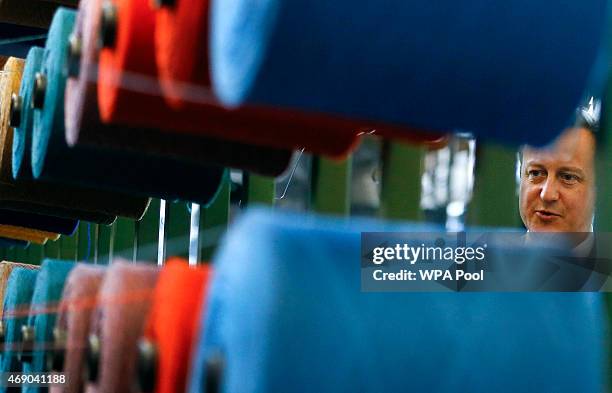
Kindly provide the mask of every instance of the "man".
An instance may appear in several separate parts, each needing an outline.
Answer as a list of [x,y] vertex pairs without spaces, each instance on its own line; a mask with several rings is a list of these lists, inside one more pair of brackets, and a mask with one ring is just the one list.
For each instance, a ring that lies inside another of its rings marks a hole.
[[595,199],[595,172],[594,168],[595,138],[591,131],[584,128],[572,128],[564,132],[551,147],[540,149],[524,147],[522,156],[519,204],[521,217],[527,229],[533,232],[591,232]]
[[519,204],[520,214],[524,224],[530,232],[592,232],[592,228],[595,199],[595,157],[596,141],[593,132],[597,129],[598,105],[591,100],[589,107],[578,111],[578,119],[576,127],[569,129],[562,133],[552,145],[544,148],[523,147],[520,165],[520,189]]
[[576,126],[565,131],[549,146],[541,148],[525,147],[520,150],[520,182],[519,205],[520,215],[525,226],[531,234],[525,237],[526,242],[537,242],[544,238],[534,232],[563,232],[563,243],[572,249],[572,254],[575,258],[562,258],[561,268],[549,282],[550,288],[568,290],[599,290],[610,275],[611,263],[609,245],[597,241],[593,233],[593,222],[596,194],[596,183],[595,164],[596,142],[595,132],[598,126],[599,104],[592,99],[588,107],[578,110]]

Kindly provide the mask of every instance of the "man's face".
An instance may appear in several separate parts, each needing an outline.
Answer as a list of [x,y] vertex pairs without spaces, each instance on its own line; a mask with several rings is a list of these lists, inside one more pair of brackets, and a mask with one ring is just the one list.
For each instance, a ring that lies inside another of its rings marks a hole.
[[523,150],[519,201],[521,218],[528,229],[534,232],[589,232],[591,228],[595,197],[595,175],[594,170],[595,138],[589,130],[575,128],[565,131],[552,146],[545,149],[538,149],[527,147]]

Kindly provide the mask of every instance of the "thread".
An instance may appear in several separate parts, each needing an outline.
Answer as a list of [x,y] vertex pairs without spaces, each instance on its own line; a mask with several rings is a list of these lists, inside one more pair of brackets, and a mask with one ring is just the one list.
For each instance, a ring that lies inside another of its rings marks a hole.
[[[159,6],[156,12],[155,43],[155,53],[161,88],[169,104],[177,108],[188,106],[191,101],[187,98],[195,88],[211,89],[209,69],[209,13],[210,1],[185,0],[176,0],[172,4]],[[358,137],[360,133],[376,130],[377,134],[387,138],[398,139],[407,143],[435,145],[440,137],[414,128],[402,127],[368,121],[348,121],[312,113],[311,123],[304,123],[304,118],[310,115],[305,113],[283,111],[267,112],[265,107],[252,108],[261,113],[250,121],[250,117],[257,114],[245,108],[229,112],[225,115],[245,119],[241,127],[244,135],[248,128],[253,128],[253,120],[267,122],[270,128],[277,129],[276,134],[289,147],[294,149],[304,147],[310,152],[321,153],[325,146],[321,146],[321,134],[328,140],[338,137],[345,130],[355,131]],[[267,139],[272,136],[260,130],[253,131],[251,135]],[[213,107],[203,107],[203,109],[214,110],[214,106],[219,107],[217,100],[209,100]],[[240,135],[244,140],[248,140],[248,136]],[[197,40],[190,37],[204,37]],[[282,116],[287,119],[281,121]]]
[[[74,64],[74,72],[78,74],[68,78],[65,97],[66,137],[69,145],[100,147],[119,151],[126,151],[133,155],[151,154],[176,160],[176,163],[165,161],[158,164],[162,166],[175,166],[184,162],[196,164],[215,164],[242,169],[266,175],[277,176],[287,167],[291,155],[289,151],[251,146],[246,144],[230,143],[197,135],[179,134],[156,128],[136,128],[118,124],[113,125],[101,123],[98,110],[97,89],[97,69],[101,6],[101,2],[97,0],[81,1],[75,28],[72,35],[80,47],[80,57],[71,60]],[[182,168],[177,168],[177,172],[183,172]]]
[[[211,74],[215,93],[224,104],[233,107],[252,104],[343,116],[441,132],[466,130],[480,137],[513,144],[529,143],[539,145],[547,143],[573,123],[574,111],[586,89],[601,93],[607,76],[607,28],[610,12],[606,0],[591,0],[587,4],[519,1],[503,7],[477,0],[465,2],[391,1],[381,7],[378,3],[366,1],[338,1],[313,4],[307,0],[287,1],[230,0],[212,2],[210,44]],[[351,22],[339,26],[339,20]]]
[[[16,308],[28,307],[32,297],[37,276],[39,270],[17,267],[12,270],[8,280],[3,301],[3,322],[5,333],[5,344],[2,353],[1,366],[3,372],[22,372],[21,368],[17,358],[16,347],[21,335],[21,326],[27,322],[27,314],[23,315],[18,318],[7,318],[7,314],[10,314]],[[0,391],[6,391],[7,387],[0,387]]]
[[59,239],[60,235],[56,233],[24,227],[14,226],[12,225],[0,224],[0,231],[5,233],[9,233],[13,232],[15,233],[22,232],[31,234],[33,236],[37,236],[43,238],[47,238],[54,241]]
[[121,293],[138,291],[151,292],[157,281],[158,271],[156,267],[139,263],[130,263],[126,261],[116,260],[109,266],[99,293],[99,307],[95,312],[92,323],[90,333],[98,335],[102,344],[98,377],[97,382],[87,384],[86,392],[115,392],[119,393],[131,391],[136,359],[136,345],[130,346],[124,343],[135,343],[142,331],[147,313],[151,305],[151,298],[143,298],[139,301],[118,304],[106,303],[107,299],[112,299]]
[[[39,308],[45,308],[47,302],[59,302],[68,273],[77,265],[74,262],[68,261],[45,259],[41,264],[32,296],[30,314],[28,318],[27,325],[35,328],[34,346],[31,362],[23,362],[23,372],[27,373],[38,372],[47,372],[45,357],[45,348],[40,348],[46,343],[53,340],[53,329],[55,325],[57,313],[38,313]],[[42,388],[30,385],[23,385],[23,391],[30,393],[39,392]]]
[[[307,121],[313,122],[314,117],[303,119],[290,124],[295,127],[288,128],[283,122],[289,122],[298,116],[293,114],[274,122],[266,122],[267,116],[261,111],[253,113],[251,117],[238,117],[217,106],[186,105],[179,110],[172,110],[161,97],[161,88],[158,83],[148,86],[151,91],[146,95],[138,94],[130,89],[123,89],[122,86],[133,84],[135,76],[143,75],[157,81],[154,46],[151,37],[155,32],[155,17],[146,0],[128,1],[113,1],[118,10],[117,39],[113,48],[102,48],[99,60],[98,101],[101,118],[105,122],[148,127],[158,127],[191,133],[197,133],[211,136],[278,148],[291,149],[300,143],[300,138],[292,143],[281,143],[284,134],[302,135],[302,131],[297,129],[298,124],[308,129],[319,138],[323,135],[331,135],[337,127],[315,129]],[[342,156],[348,153],[357,143],[356,131],[347,128],[334,134],[337,138],[331,138],[322,143],[323,150],[337,156]],[[154,122],[148,114],[152,112],[157,113]],[[249,140],[240,138],[245,135],[253,135]]]
[[4,228],[0,229],[0,236],[5,238],[34,243],[35,244],[43,245],[47,242],[48,238],[26,228],[17,227],[10,229]]
[[66,373],[69,384],[63,387],[51,387],[50,392],[78,393],[83,389],[83,365],[85,361],[84,351],[88,336],[92,314],[97,302],[97,295],[105,274],[105,269],[97,266],[78,264],[70,273],[66,281],[60,304],[60,312],[57,319],[56,327],[66,333],[66,341],[62,347],[61,343],[55,343],[55,349],[64,350],[64,366],[61,371]]
[[[130,168],[123,162],[116,162],[112,157],[91,151],[84,154],[68,149],[64,137],[63,101],[65,80],[63,68],[66,57],[66,44],[62,42],[67,40],[74,23],[76,12],[60,7],[55,15],[49,33],[41,66],[41,72],[47,79],[47,85],[42,109],[34,109],[32,134],[32,170],[34,178],[42,180],[58,180],[66,182],[74,181],[78,183],[77,174],[81,174],[81,183],[87,183],[91,187],[95,187],[105,176],[112,177],[114,169],[116,174],[123,173]],[[140,219],[145,212],[149,202],[146,198],[133,197],[127,194],[117,192],[114,196],[114,200],[121,201],[121,206],[124,210],[120,215]],[[86,166],[86,162],[97,162],[98,173],[94,172],[92,164]]]
[[[23,75],[18,92],[24,103],[19,127],[2,127],[1,132],[7,140],[13,139],[12,158],[7,154],[3,154],[0,164],[3,168],[0,173],[5,175],[0,178],[1,200],[0,207],[7,209],[50,215],[73,219],[79,219],[106,224],[111,224],[116,218],[114,213],[121,213],[121,209],[112,205],[125,203],[111,194],[103,192],[79,189],[65,186],[60,187],[39,183],[34,184],[31,180],[31,141],[32,111],[30,106],[34,75],[39,70],[44,50],[40,48],[31,48],[26,59]],[[2,101],[0,117],[7,120],[10,110],[10,99]],[[10,167],[14,178],[18,179],[17,183],[8,179],[6,173]],[[2,93],[9,96],[18,91],[6,92]]]
[[72,184],[103,189],[114,193],[126,205],[129,201],[140,207],[145,199],[128,195],[164,197],[171,200],[180,199],[198,201],[205,204],[218,192],[224,172],[223,168],[211,166],[185,165],[180,166],[177,162],[137,158],[113,152],[81,147],[70,148],[65,142],[64,115],[64,86],[67,79],[63,69],[68,49],[68,38],[74,27],[76,12],[60,8],[51,27],[46,47],[47,54],[41,68],[48,81],[43,108],[34,110],[34,120],[32,144],[32,167],[34,177],[41,180],[67,182]]
[[[204,392],[204,381],[216,379],[224,392],[300,392],[307,385],[309,391],[326,392],[434,391],[439,392],[489,392],[499,386],[508,391],[543,390],[600,392],[605,381],[604,369],[606,336],[602,297],[595,293],[475,293],[430,293],[362,292],[362,272],[358,265],[362,257],[361,232],[391,232],[414,233],[406,242],[419,245],[426,237],[427,226],[422,224],[393,224],[364,219],[345,220],[251,208],[229,231],[216,254],[214,274],[196,356],[192,362],[190,392]],[[516,247],[511,244],[489,245],[488,253],[495,252],[495,260],[541,260],[546,250],[540,247]],[[221,364],[220,373],[212,374],[213,364]],[[478,373],[474,375],[474,364],[478,364]]]
[[8,283],[9,278],[12,271],[16,268],[20,268],[33,270],[39,268],[37,266],[28,264],[12,262],[8,261],[2,261],[0,264],[0,319],[4,318],[3,317],[4,307],[4,300]]
[[154,379],[155,393],[164,393],[184,392],[186,387],[187,373],[194,341],[198,332],[200,316],[203,307],[202,302],[206,300],[203,295],[207,288],[208,280],[212,273],[210,266],[190,267],[187,260],[176,258],[170,258],[161,270],[153,295],[153,303],[145,324],[144,335],[156,348],[157,358],[155,375],[148,376]]

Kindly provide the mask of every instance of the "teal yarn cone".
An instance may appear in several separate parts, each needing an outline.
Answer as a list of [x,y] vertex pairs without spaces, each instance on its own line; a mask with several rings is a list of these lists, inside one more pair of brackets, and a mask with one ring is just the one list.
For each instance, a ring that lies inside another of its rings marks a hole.
[[[4,325],[5,334],[4,347],[0,363],[2,372],[17,372],[21,371],[21,364],[18,360],[17,355],[19,345],[21,338],[21,326],[26,323],[28,318],[27,313],[33,293],[38,271],[21,267],[17,267],[12,270],[8,280],[3,303],[3,316],[2,321]],[[1,387],[0,391],[6,391],[7,387]]]
[[40,68],[42,61],[44,49],[37,47],[32,47],[28,52],[20,86],[20,94],[22,101],[19,126],[13,128],[13,138],[12,171],[14,179],[24,179],[31,178],[31,132],[33,117],[33,112],[30,104],[32,92],[32,85],[35,74]]
[[[34,344],[32,357],[31,361],[23,363],[23,371],[27,373],[36,372],[49,372],[46,367],[46,355],[48,352],[50,343],[54,342],[53,331],[58,311],[58,307],[66,280],[70,272],[76,265],[76,263],[67,261],[47,259],[41,264],[39,273],[37,277],[30,307],[30,314],[27,320],[27,325],[34,328]],[[28,386],[23,386],[24,392],[37,392],[42,391],[40,387]]]

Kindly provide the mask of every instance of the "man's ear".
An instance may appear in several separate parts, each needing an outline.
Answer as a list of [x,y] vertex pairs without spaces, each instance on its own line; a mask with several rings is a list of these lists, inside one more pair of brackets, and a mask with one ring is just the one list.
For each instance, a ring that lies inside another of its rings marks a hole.
[[522,173],[522,151],[523,147],[520,147],[516,154],[515,173],[515,177],[516,187],[515,191],[517,196],[518,196],[520,192],[520,188]]

